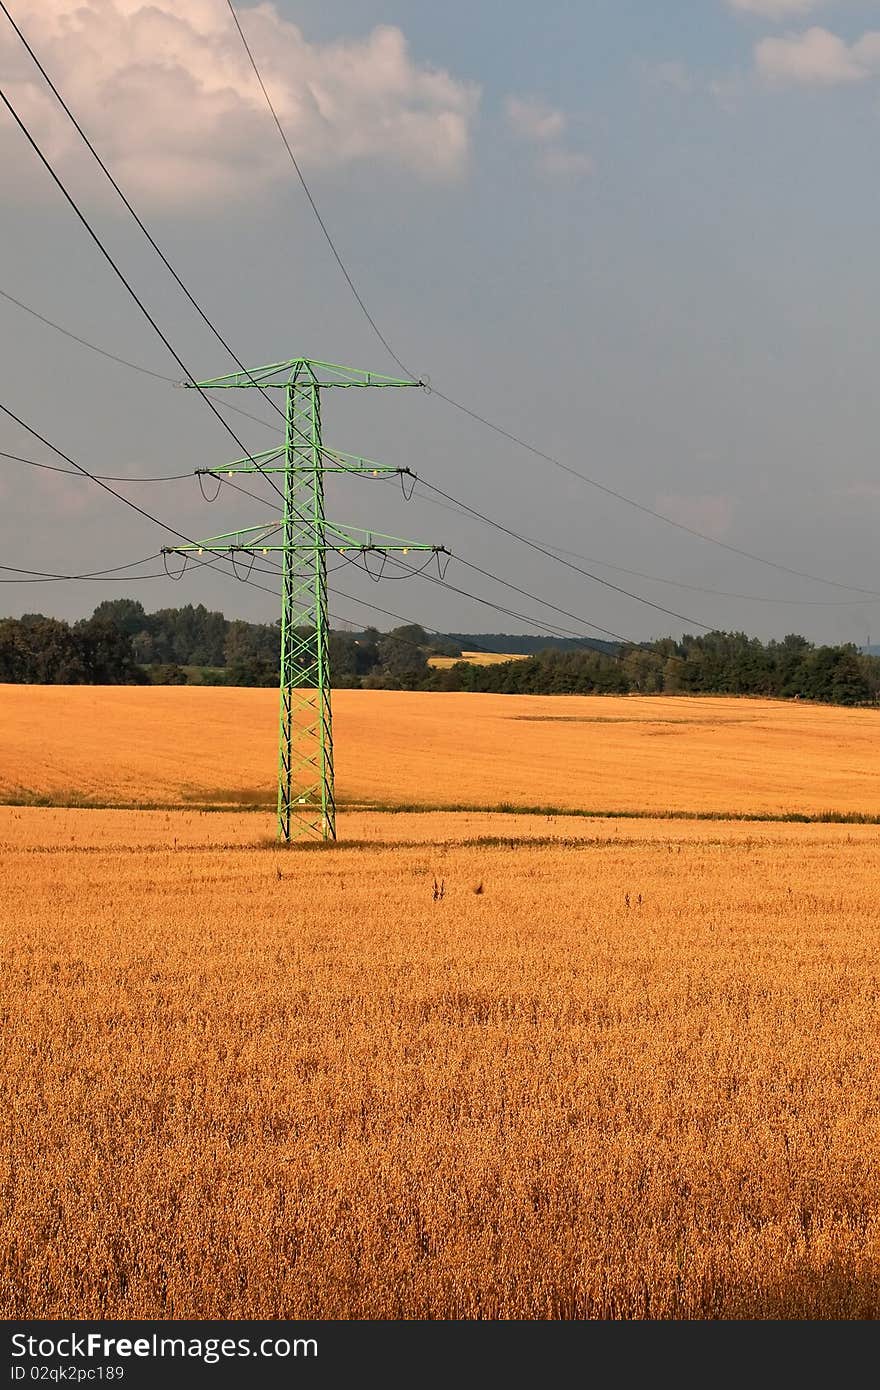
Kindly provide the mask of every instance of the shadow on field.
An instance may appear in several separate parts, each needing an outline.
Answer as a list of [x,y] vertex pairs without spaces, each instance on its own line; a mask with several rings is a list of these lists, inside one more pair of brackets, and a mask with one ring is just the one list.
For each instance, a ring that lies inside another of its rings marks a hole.
[[189,784],[180,788],[181,808],[205,809],[210,808],[240,810],[257,810],[269,812],[275,809],[276,802],[274,797],[267,796],[267,789],[265,785],[248,788],[201,787]]
[[[310,854],[338,855],[353,851],[396,852],[405,850],[495,848],[511,850],[545,848],[573,850],[593,850],[613,847],[632,848],[644,846],[645,841],[620,837],[572,839],[560,837],[520,837],[484,836],[471,838],[419,840],[382,840],[362,839],[339,841],[294,841],[285,843],[271,837],[246,842],[156,843],[123,843],[27,845],[3,845],[5,849],[28,856],[87,855],[101,856],[235,853],[239,854],[275,852],[287,855]],[[673,853],[687,847],[689,842],[662,841]],[[700,841],[701,845],[726,843],[714,841]],[[754,842],[747,842],[748,849],[754,849]]]
[[[545,1311],[539,1315],[533,1307],[507,1307],[490,1315],[496,1317],[543,1317],[548,1320],[569,1321],[875,1321],[880,1315],[880,1267],[856,1269],[843,1260],[818,1269],[809,1265],[748,1278],[723,1269],[690,1280],[684,1270],[674,1285],[646,1271],[633,1276],[630,1285],[590,1295],[559,1286],[549,1289]],[[449,1316],[440,1310],[434,1316]]]
[[808,1267],[751,1283],[747,1281],[720,1284],[706,1289],[698,1309],[694,1313],[680,1312],[672,1317],[735,1320],[876,1320],[880,1314],[880,1267],[856,1271],[842,1263],[819,1271]]
[[476,836],[469,838],[437,839],[398,839],[394,840],[360,839],[329,841],[294,841],[286,843],[268,837],[253,844],[240,848],[271,850],[287,853],[315,853],[336,854],[348,851],[396,851],[412,849],[437,849],[496,848],[512,850],[542,848],[581,850],[592,850],[610,847],[635,847],[645,845],[645,840],[613,836],[573,838],[557,836],[514,837],[506,836]]

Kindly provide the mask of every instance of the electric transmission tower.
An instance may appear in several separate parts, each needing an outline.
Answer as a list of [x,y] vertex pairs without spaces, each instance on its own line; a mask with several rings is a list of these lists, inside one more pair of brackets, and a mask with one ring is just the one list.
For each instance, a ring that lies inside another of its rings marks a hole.
[[327,554],[358,555],[366,569],[371,555],[378,555],[383,566],[388,552],[429,552],[441,556],[449,553],[444,548],[338,525],[324,518],[324,477],[328,472],[372,475],[409,474],[409,470],[391,467],[325,447],[321,438],[321,392],[333,388],[398,388],[420,386],[420,382],[398,379],[305,358],[301,358],[198,383],[198,389],[277,389],[285,392],[285,438],[282,446],[232,462],[221,469],[203,469],[196,472],[219,478],[254,472],[283,475],[283,516],[263,524],[208,538],[195,545],[164,547],[163,554],[183,555],[210,553],[229,557],[240,578],[247,578],[258,555],[281,554],[280,707],[278,779],[278,836],[285,842],[297,837],[335,840],[336,820],[330,674],[327,569]]

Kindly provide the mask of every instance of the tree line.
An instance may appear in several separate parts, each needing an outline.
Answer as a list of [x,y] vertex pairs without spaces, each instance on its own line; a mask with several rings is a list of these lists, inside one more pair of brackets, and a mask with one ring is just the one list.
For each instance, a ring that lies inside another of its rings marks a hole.
[[[632,646],[593,642],[577,648],[551,643],[518,660],[482,666],[459,660],[441,670],[431,665],[431,656],[458,657],[479,644],[466,634],[429,635],[421,626],[409,623],[384,634],[371,627],[359,633],[332,631],[329,638],[332,681],[335,687],[539,694],[638,693],[748,695],[856,705],[880,704],[880,657],[862,654],[854,645],[817,646],[797,634],[764,643],[743,633],[714,632]],[[51,684],[132,684],[155,683],[272,686],[278,682],[280,626],[232,620],[199,604],[147,613],[138,601],[120,598],[99,604],[91,617],[72,624],[36,613],[0,621],[0,682]],[[540,639],[526,638],[527,649]]]
[[880,659],[862,654],[854,645],[816,646],[797,634],[765,643],[741,633],[717,632],[697,636],[685,635],[680,642],[670,638],[637,647],[623,647],[615,654],[546,651],[522,660],[481,667],[460,663],[434,674],[433,685],[441,689],[539,694],[639,693],[644,694],[708,694],[808,700],[843,705],[868,705],[880,703]]

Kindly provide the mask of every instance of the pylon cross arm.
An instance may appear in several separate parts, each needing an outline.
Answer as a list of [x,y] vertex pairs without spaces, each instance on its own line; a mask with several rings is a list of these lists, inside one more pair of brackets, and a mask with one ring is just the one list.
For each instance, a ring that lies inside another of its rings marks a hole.
[[[321,456],[324,461],[322,467],[325,473],[353,474],[381,477],[405,475],[412,476],[410,468],[385,464],[372,459],[338,450],[322,447]],[[215,468],[203,468],[194,470],[195,476],[232,477],[238,474],[262,473],[267,474],[286,473],[288,465],[283,446],[232,461],[226,465]],[[310,454],[311,445],[307,442],[303,447],[304,454]],[[311,470],[315,465],[310,461],[303,466]]]
[[321,389],[338,388],[355,388],[394,389],[419,387],[425,390],[426,382],[410,378],[393,378],[382,374],[308,358],[296,358],[196,383],[184,382],[180,384],[189,389],[260,389],[271,388],[282,389],[297,385]]

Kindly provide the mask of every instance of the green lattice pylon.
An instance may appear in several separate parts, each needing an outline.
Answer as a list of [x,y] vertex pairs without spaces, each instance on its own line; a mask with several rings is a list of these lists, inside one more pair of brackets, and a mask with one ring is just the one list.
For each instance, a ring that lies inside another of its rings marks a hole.
[[347,472],[377,475],[408,472],[323,447],[321,425],[321,390],[336,387],[402,387],[422,385],[304,358],[198,383],[201,389],[283,389],[286,397],[284,446],[243,458],[216,470],[196,470],[218,476],[247,472],[283,474],[283,514],[280,519],[211,538],[194,545],[167,547],[166,552],[187,556],[193,552],[251,557],[279,552],[282,560],[280,691],[278,790],[278,836],[285,842],[297,837],[336,839],[336,814],[330,673],[327,554],[424,551],[446,553],[443,548],[328,523],[324,513],[324,473]]

